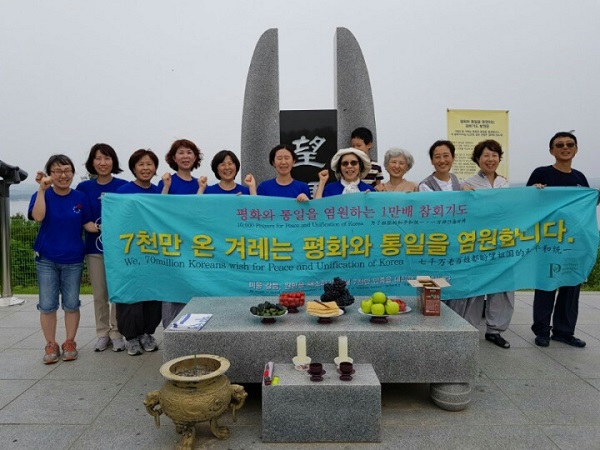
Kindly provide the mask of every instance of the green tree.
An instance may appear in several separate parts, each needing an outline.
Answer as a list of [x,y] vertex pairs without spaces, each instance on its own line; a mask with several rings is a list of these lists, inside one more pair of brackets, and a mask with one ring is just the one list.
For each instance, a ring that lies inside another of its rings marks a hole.
[[583,288],[586,290],[600,290],[600,249],[599,247],[597,258],[594,266],[587,280],[584,284]]
[[[25,291],[30,292],[32,287],[37,293],[37,277],[33,247],[40,226],[37,222],[29,220],[21,213],[17,213],[11,217],[10,242],[11,288],[17,293]],[[86,265],[82,275],[82,293],[91,291],[88,287],[89,283],[89,276]]]
[[13,288],[24,287],[31,287],[37,285],[37,279],[35,265],[33,246],[39,228],[39,224],[33,221],[27,220],[23,214],[18,213],[11,218],[10,260],[11,268],[11,284]]

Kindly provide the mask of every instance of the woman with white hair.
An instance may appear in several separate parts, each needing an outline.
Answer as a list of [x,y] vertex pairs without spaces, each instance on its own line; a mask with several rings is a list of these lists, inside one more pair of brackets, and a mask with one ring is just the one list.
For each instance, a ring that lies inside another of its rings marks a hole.
[[317,199],[330,196],[344,194],[372,191],[375,189],[360,179],[368,174],[371,167],[371,163],[369,158],[363,151],[352,148],[345,149],[340,149],[332,158],[330,165],[336,176],[337,181],[327,184],[329,177],[329,171],[326,169],[319,172],[319,183],[314,198]]
[[390,177],[387,182],[379,184],[375,189],[380,192],[414,192],[418,191],[418,185],[411,181],[404,179],[404,175],[411,169],[414,163],[414,159],[410,152],[398,147],[393,147],[386,152],[384,158],[384,166]]

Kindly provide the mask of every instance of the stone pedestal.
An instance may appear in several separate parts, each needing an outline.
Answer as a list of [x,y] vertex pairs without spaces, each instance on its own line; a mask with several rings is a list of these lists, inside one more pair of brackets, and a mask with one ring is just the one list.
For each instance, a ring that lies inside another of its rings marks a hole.
[[470,402],[471,396],[471,391],[469,383],[432,383],[430,386],[430,393],[432,401],[440,408],[450,411],[459,411],[465,409]]
[[[299,314],[288,314],[277,319],[275,323],[266,325],[250,314],[249,308],[266,300],[277,301],[268,297],[223,297],[219,298],[199,297],[191,300],[181,313],[211,313],[214,317],[199,331],[164,331],[164,361],[189,354],[204,353],[221,355],[232,361],[228,376],[235,383],[260,383],[265,361],[290,364],[296,353],[296,340],[298,335],[306,336],[307,352],[314,362],[331,363],[338,354],[338,336],[348,336],[349,356],[358,364],[371,364],[380,383],[430,383],[439,385],[432,388],[431,395],[434,403],[444,409],[455,411],[465,408],[470,400],[469,383],[473,382],[477,372],[479,332],[444,304],[440,305],[440,316],[426,317],[416,309],[416,298],[405,298],[412,313],[389,317],[387,324],[372,324],[369,317],[358,312],[361,297],[357,297],[354,305],[346,309],[346,314],[333,319],[331,324],[320,324],[301,307]],[[373,342],[394,343],[394,345],[373,345]]]
[[371,364],[354,364],[355,372],[351,381],[340,381],[335,364],[322,364],[326,372],[322,381],[316,382],[310,381],[310,376],[305,372],[300,372],[294,369],[292,364],[275,364],[274,375],[279,377],[279,385],[262,385],[262,438],[264,442],[378,442],[382,439],[380,434],[381,418],[381,385]]
[[[480,332],[445,305],[441,304],[441,315],[436,317],[423,316],[416,308],[416,298],[404,298],[412,309],[412,313],[390,317],[386,324],[372,324],[369,317],[358,312],[361,297],[357,297],[354,305],[348,308],[345,314],[334,319],[331,324],[320,324],[301,307],[299,314],[289,314],[277,319],[275,323],[266,325],[250,314],[249,308],[266,300],[277,301],[268,297],[223,297],[219,298],[199,297],[191,300],[181,313],[210,313],[214,315],[200,331],[165,331],[163,356],[165,361],[189,354],[202,353],[222,355],[231,361],[228,378],[235,383],[260,383],[265,362],[290,363],[296,354],[296,339],[298,335],[306,335],[307,352],[314,362],[332,363],[338,354],[338,336],[348,336],[349,356],[358,364],[372,364],[380,383],[444,383],[459,384],[472,382],[476,375]],[[373,345],[374,342],[389,342],[395,345]]]

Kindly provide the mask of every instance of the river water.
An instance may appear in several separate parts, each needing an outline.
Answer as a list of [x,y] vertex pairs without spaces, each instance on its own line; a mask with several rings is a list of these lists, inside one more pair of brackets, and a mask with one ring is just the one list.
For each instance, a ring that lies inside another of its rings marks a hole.
[[18,213],[20,213],[26,216],[29,203],[29,200],[20,200],[16,201],[10,200],[10,216],[12,216]]

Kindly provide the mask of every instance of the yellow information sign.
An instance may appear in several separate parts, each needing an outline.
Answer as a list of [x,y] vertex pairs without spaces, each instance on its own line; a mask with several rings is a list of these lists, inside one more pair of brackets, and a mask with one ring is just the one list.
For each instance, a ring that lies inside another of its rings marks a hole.
[[482,141],[492,139],[499,142],[504,152],[497,173],[509,179],[508,122],[508,111],[502,110],[461,110],[447,109],[448,140],[452,141],[456,148],[455,160],[452,171],[461,180],[472,176],[478,172],[479,168],[471,159],[472,152],[476,144]]

